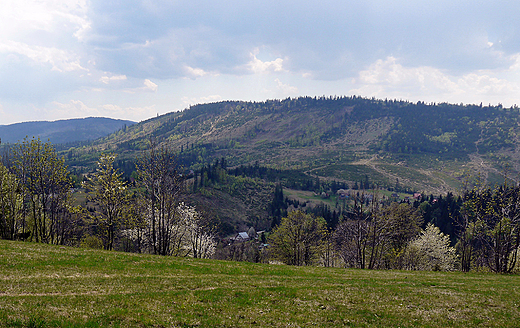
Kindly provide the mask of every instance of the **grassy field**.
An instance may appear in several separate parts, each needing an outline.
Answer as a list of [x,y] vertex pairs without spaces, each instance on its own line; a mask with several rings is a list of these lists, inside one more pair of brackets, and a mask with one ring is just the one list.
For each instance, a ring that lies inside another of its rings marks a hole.
[[396,181],[390,181],[387,177],[368,166],[364,165],[346,164],[334,164],[312,170],[311,173],[316,174],[320,176],[329,176],[339,178],[344,180],[360,182],[365,180],[368,175],[371,183],[375,183],[381,186],[393,185]]
[[[292,200],[297,200],[302,203],[309,202],[311,206],[315,206],[323,203],[329,206],[332,211],[336,208],[336,200],[338,203],[338,207],[343,206],[344,199],[339,199],[337,195],[333,194],[328,198],[323,198],[311,191],[298,190],[285,188],[283,191],[285,196]],[[413,201],[412,194],[404,193],[397,193],[393,191],[384,190],[376,190],[370,189],[368,190],[358,190],[359,193],[374,194],[376,195],[377,199],[381,199],[383,196],[387,198],[391,198],[393,194],[397,194],[399,197],[399,199],[403,199],[408,196],[412,202]],[[352,200],[347,200],[347,204],[352,205]]]
[[515,275],[476,274],[425,272],[348,270],[336,268],[297,267],[163,257],[82,249],[27,243],[0,241],[0,325],[19,327],[516,327],[520,326],[520,277]]

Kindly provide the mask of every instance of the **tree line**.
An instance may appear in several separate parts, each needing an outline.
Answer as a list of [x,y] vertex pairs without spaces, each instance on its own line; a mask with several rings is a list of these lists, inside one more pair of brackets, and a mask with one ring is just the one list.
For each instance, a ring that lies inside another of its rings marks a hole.
[[115,154],[102,154],[99,158],[96,171],[84,177],[81,186],[86,192],[87,206],[80,206],[73,196],[73,178],[51,144],[28,138],[12,147],[10,153],[3,156],[3,162],[0,166],[0,237],[4,239],[29,241],[63,245],[95,247],[110,250],[115,249],[164,255],[203,257],[211,257],[216,245],[214,224],[197,210],[183,202],[185,183],[184,178],[173,151],[165,147],[158,147],[151,138],[148,150],[142,153],[136,164],[137,179],[135,188],[131,188],[118,170],[114,168]]
[[[161,255],[229,258],[222,244],[217,246],[217,223],[200,210],[186,204],[187,187],[191,187],[192,191],[218,183],[225,184],[228,178],[225,158],[191,175],[191,186],[186,183],[187,176],[176,161],[176,153],[150,139],[148,149],[142,153],[136,162],[135,186],[130,186],[115,167],[115,155],[103,153],[98,160],[96,171],[82,177],[81,187],[86,191],[86,206],[81,206],[73,196],[74,179],[51,144],[34,138],[15,145],[0,166],[0,237],[4,239],[29,241],[63,245],[95,247]],[[350,196],[348,206],[332,210],[324,205],[305,208],[284,198],[282,183],[275,184],[272,202],[268,209],[273,220],[271,231],[262,233],[260,248],[256,242],[241,243],[242,255],[238,256],[236,245],[231,252],[233,259],[260,261],[278,261],[292,265],[313,265],[340,266],[370,269],[456,270],[468,271],[484,269],[500,273],[510,273],[516,271],[520,234],[520,186],[507,184],[493,188],[480,185],[458,197],[449,194],[444,197],[422,196],[421,201],[393,202],[378,195],[377,191],[371,192],[361,190]],[[247,169],[257,172],[262,171],[255,167]]]
[[[399,202],[385,203],[373,193],[369,199],[364,192],[353,197],[353,204],[333,229],[323,217],[298,209],[289,213],[271,233],[267,241],[272,243],[269,257],[290,265],[337,265],[365,269],[392,269],[461,271],[486,270],[498,273],[511,273],[516,271],[520,241],[520,185],[502,185],[494,188],[479,186],[465,192],[461,198],[460,207],[449,209],[445,214],[450,217],[452,236],[444,233],[436,224],[436,220],[424,221],[431,213],[426,209],[432,205],[428,201],[418,204]],[[457,204],[453,198],[445,204]]]
[[[228,174],[257,177],[272,181],[277,181],[268,210],[272,220],[272,231],[263,235],[263,240],[235,245],[229,245],[229,249],[219,252],[219,258],[255,261],[267,261],[278,260],[287,264],[300,265],[336,265],[367,269],[462,270],[489,270],[494,272],[509,273],[516,270],[517,251],[520,241],[520,208],[516,207],[515,197],[520,197],[520,187],[506,185],[493,188],[478,184],[474,189],[465,191],[461,196],[454,196],[451,192],[443,196],[420,195],[415,199],[398,200],[378,195],[379,191],[369,192],[364,189],[355,189],[343,206],[338,201],[335,208],[323,203],[311,206],[283,197],[283,184],[289,180],[276,178],[284,175],[274,169],[263,168],[257,164],[226,169],[226,163],[223,159],[205,167],[194,174],[194,189],[225,182]],[[349,187],[344,183],[331,182],[323,183],[318,180],[311,185],[331,193],[341,187]],[[257,246],[268,242],[270,247],[258,252]],[[364,186],[369,186],[369,179],[365,178]]]

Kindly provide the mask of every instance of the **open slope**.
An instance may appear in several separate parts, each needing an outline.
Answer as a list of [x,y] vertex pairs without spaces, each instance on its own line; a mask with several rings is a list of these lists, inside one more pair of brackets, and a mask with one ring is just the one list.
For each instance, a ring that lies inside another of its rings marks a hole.
[[372,271],[274,265],[177,258],[72,248],[20,242],[0,241],[0,326],[35,327],[308,327],[514,327],[520,326],[519,295],[519,276],[478,273],[465,274],[459,273],[384,271]]
[[491,184],[503,182],[501,174],[507,170],[512,178],[520,171],[518,136],[520,132],[520,112],[518,108],[487,107],[473,105],[431,104],[369,99],[357,97],[324,98],[305,98],[273,100],[258,103],[234,101],[197,105],[183,111],[168,114],[142,122],[85,147],[72,149],[69,153],[70,164],[74,166],[92,165],[100,151],[117,152],[122,160],[132,160],[139,151],[146,148],[150,136],[179,151],[184,164],[192,168],[225,156],[230,166],[254,163],[284,169],[296,169],[324,179],[336,179],[350,182],[359,181],[366,176],[382,187],[394,186],[397,182],[416,191],[439,193],[461,190],[468,176],[473,178],[479,174]]

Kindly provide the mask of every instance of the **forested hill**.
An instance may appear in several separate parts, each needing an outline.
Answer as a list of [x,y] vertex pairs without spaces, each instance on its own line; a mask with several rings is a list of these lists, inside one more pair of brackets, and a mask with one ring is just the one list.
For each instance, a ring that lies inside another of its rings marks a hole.
[[519,171],[518,141],[520,112],[518,107],[506,108],[499,106],[412,103],[404,101],[369,99],[354,96],[342,97],[301,98],[258,102],[227,101],[193,106],[181,112],[175,112],[145,121],[118,132],[87,147],[70,149],[68,158],[71,165],[83,165],[94,160],[99,152],[108,150],[120,154],[120,160],[131,161],[139,151],[146,148],[151,136],[179,151],[180,158],[187,167],[196,168],[217,158],[225,157],[229,166],[256,163],[273,168],[299,170],[311,176],[352,182],[370,179],[371,183],[381,186],[403,185],[417,191],[436,192],[455,191],[461,188],[467,176],[471,179],[478,175],[492,184],[503,182],[502,173],[507,172],[512,176]]
[[23,140],[26,136],[31,137],[39,137],[44,141],[50,140],[53,144],[60,144],[81,141],[95,140],[95,139],[106,136],[122,128],[136,124],[132,121],[95,117],[90,117],[88,118],[51,121],[40,121],[26,122],[7,125],[0,125],[0,136],[2,143],[15,143]]

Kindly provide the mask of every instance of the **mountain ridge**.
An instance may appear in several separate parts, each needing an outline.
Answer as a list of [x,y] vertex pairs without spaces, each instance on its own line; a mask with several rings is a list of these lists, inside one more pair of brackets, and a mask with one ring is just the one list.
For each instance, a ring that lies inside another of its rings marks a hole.
[[404,101],[371,99],[353,96],[348,97],[311,98],[307,97],[259,102],[227,101],[192,106],[184,111],[170,113],[144,121],[131,127],[124,133],[113,134],[92,144],[89,151],[112,151],[129,160],[145,148],[151,137],[177,150],[187,166],[196,167],[225,156],[230,166],[258,163],[266,166],[287,169],[298,169],[323,178],[332,178],[349,181],[358,181],[367,175],[380,185],[394,185],[396,178],[416,190],[432,192],[452,191],[461,187],[466,173],[474,176],[482,172],[491,184],[501,180],[499,172],[507,165],[511,171],[510,178],[520,170],[518,143],[520,112],[517,107],[505,108],[498,106],[411,103]]
[[326,204],[330,210],[341,208],[343,201],[335,192],[341,189],[363,190],[378,189],[388,198],[403,200],[414,192],[430,195],[461,194],[463,190],[484,182],[491,185],[503,183],[506,176],[516,181],[520,166],[520,152],[518,148],[520,131],[520,110],[516,107],[414,103],[402,101],[371,99],[353,96],[347,97],[312,98],[308,97],[260,102],[226,101],[191,106],[183,111],[169,113],[140,122],[93,141],[57,147],[70,171],[76,175],[92,172],[101,153],[117,154],[115,165],[131,183],[135,177],[135,161],[149,146],[152,139],[158,146],[167,146],[175,152],[179,163],[183,165],[188,179],[187,201],[220,219],[222,236],[254,226],[262,230],[271,226],[273,197],[272,192],[279,183],[283,187],[285,195],[292,203],[320,209],[320,204]]
[[60,144],[81,141],[95,140],[95,139],[106,136],[124,127],[136,124],[132,121],[100,117],[88,117],[86,118],[79,118],[51,121],[33,121],[23,122],[5,125],[0,125],[0,137],[3,143],[14,143],[22,141],[26,136],[31,137],[40,137],[41,140],[49,141],[54,144]]
[[151,137],[159,144],[166,145],[178,153],[178,158],[186,168],[196,170],[223,156],[230,167],[255,164],[285,170],[298,170],[318,179],[343,181],[350,183],[366,181],[381,188],[405,187],[409,190],[431,193],[457,192],[479,177],[490,184],[502,183],[504,173],[514,180],[520,169],[520,151],[517,147],[520,133],[520,110],[515,107],[430,103],[345,96],[341,97],[304,97],[280,100],[268,100],[261,102],[225,101],[191,106],[183,111],[169,113],[143,121],[86,144],[66,148],[68,165],[75,168],[87,169],[93,167],[101,152],[117,153],[119,163],[130,174],[136,157],[147,148]]

